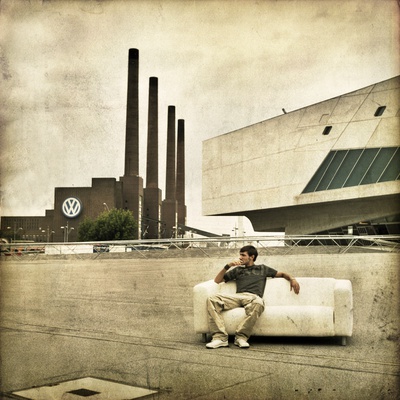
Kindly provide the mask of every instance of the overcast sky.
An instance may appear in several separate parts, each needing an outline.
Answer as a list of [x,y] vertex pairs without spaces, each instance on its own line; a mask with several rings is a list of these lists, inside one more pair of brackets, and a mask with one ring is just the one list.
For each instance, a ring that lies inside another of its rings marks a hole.
[[[176,118],[186,119],[186,202],[188,210],[187,225],[219,233],[230,233],[236,222],[234,218],[202,216],[201,195],[202,141],[281,114],[283,107],[289,112],[399,75],[399,7],[396,0],[349,0],[181,1],[128,1],[0,1],[0,61],[2,76],[0,90],[0,126],[1,216],[44,216],[45,209],[54,209],[54,187],[90,186],[92,177],[121,177],[124,172],[124,153],[128,48],[139,48],[140,102],[140,175],[145,178],[147,128],[148,81],[151,76],[159,77],[159,186],[165,195],[165,155],[168,105],[176,105]],[[246,231],[252,231],[246,222]]]

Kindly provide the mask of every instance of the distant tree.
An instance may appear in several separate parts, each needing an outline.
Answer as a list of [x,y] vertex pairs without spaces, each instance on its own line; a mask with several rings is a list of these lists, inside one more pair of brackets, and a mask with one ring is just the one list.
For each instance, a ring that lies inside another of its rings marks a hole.
[[102,212],[96,219],[87,218],[79,225],[78,232],[78,241],[97,241],[126,240],[135,239],[137,236],[137,221],[135,220],[131,211],[120,209],[113,209]]
[[78,231],[78,241],[82,241],[83,242],[97,240],[94,238],[95,224],[95,220],[89,217],[87,217],[79,224]]

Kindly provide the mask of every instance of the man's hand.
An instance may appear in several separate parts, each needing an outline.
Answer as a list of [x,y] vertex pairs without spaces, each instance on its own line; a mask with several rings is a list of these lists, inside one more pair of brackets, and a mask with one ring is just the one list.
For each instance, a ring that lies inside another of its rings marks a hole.
[[289,281],[290,283],[290,289],[292,292],[292,290],[297,294],[298,294],[300,290],[300,286],[296,279],[287,273],[283,272],[277,272],[277,275],[276,273],[275,278],[279,278],[281,277]]
[[219,284],[220,283],[224,281],[224,276],[227,270],[228,271],[231,267],[235,266],[242,265],[242,263],[239,259],[238,261],[233,261],[229,263],[227,263],[223,269],[218,273],[214,280],[214,282]]
[[233,261],[227,264],[226,265],[226,266],[231,267],[235,266],[242,265],[242,261],[238,260],[234,261]]
[[290,288],[291,292],[293,289],[295,293],[298,294],[299,294],[300,289],[300,285],[299,284],[295,278],[291,278],[290,281]]

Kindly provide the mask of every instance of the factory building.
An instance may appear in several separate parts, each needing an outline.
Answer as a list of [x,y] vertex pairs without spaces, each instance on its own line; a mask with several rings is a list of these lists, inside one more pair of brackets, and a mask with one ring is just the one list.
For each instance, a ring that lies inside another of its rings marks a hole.
[[[142,178],[139,173],[139,50],[129,48],[127,95],[124,175],[117,180],[116,178],[92,178],[92,187],[63,187],[55,188],[54,209],[45,211],[45,216],[26,217],[20,216],[2,216],[1,221],[1,229],[14,239],[54,242],[77,241],[79,224],[87,217],[95,218],[103,211],[114,208],[130,210],[138,223],[137,238],[166,238],[176,236],[178,232],[178,222],[185,226],[186,221],[184,152],[185,152],[184,119],[176,121],[175,106],[168,106],[166,185],[166,198],[162,202],[162,192],[158,184],[158,80],[155,76],[149,78],[146,187],[144,187]],[[177,145],[175,125],[178,125],[178,143]]]
[[203,142],[203,214],[209,216],[247,216],[256,231],[284,232],[289,235],[320,234],[374,234],[383,235],[400,233],[400,130],[400,76],[291,112],[284,111],[282,115],[208,140]]

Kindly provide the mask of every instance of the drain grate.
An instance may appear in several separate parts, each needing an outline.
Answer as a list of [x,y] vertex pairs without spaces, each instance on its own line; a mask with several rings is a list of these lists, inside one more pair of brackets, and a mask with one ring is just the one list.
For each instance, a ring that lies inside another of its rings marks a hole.
[[89,377],[61,382],[49,385],[18,391],[12,392],[13,395],[17,395],[24,399],[34,400],[49,399],[78,400],[83,398],[87,398],[91,400],[100,400],[111,399],[115,400],[134,399],[157,393],[157,391],[101,379]]
[[83,397],[87,397],[92,396],[96,394],[100,394],[99,392],[82,388],[81,389],[75,390],[73,390],[66,393],[70,393]]

